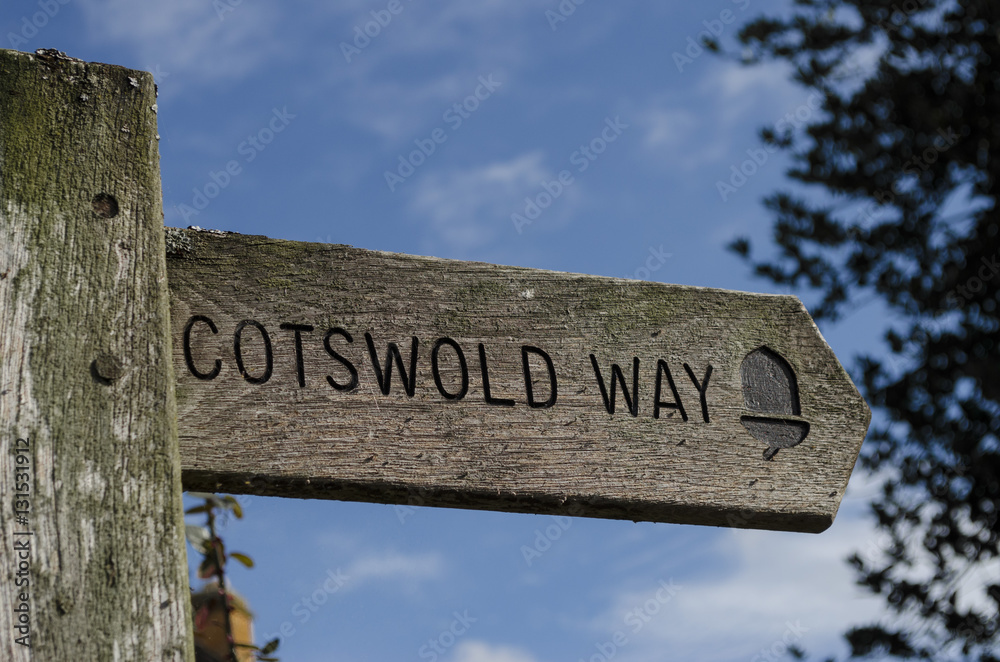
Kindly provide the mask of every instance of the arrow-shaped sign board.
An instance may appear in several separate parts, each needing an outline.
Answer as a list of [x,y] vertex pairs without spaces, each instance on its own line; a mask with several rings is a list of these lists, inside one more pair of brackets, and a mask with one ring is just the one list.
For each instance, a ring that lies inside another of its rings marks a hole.
[[208,231],[168,229],[167,248],[179,433],[185,486],[189,489],[817,532],[833,522],[871,417],[868,408],[798,298],[689,287],[438,259]]

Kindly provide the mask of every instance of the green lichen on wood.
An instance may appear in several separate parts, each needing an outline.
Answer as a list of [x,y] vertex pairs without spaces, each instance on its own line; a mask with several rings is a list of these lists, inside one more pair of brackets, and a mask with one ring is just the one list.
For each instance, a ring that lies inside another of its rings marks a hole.
[[481,314],[485,305],[494,305],[499,301],[506,299],[512,299],[515,295],[512,289],[504,283],[493,280],[482,280],[456,290],[456,299],[466,310],[474,310]]
[[[0,117],[17,118],[17,122],[5,122],[0,147],[0,164],[18,159],[20,155],[32,155],[31,170],[4,169],[6,196],[29,204],[48,198],[57,199],[60,194],[73,194],[71,190],[53,190],[53,185],[62,183],[45,176],[66,165],[58,160],[60,153],[50,147],[51,143],[69,138],[76,143],[76,157],[93,166],[115,153],[108,141],[127,141],[137,145],[146,145],[156,139],[154,83],[150,74],[112,66],[43,58],[13,51],[5,51],[0,64]],[[125,95],[140,96],[149,103],[138,105],[117,105],[115,115],[101,118],[108,126],[108,133],[100,136],[88,135],[85,130],[93,121],[91,115],[99,115],[109,99],[119,99]],[[158,178],[159,164],[147,151],[144,157],[131,164],[130,171],[133,182],[146,181],[155,173]]]
[[256,282],[263,287],[271,289],[280,289],[292,287],[294,283],[291,279],[278,277],[268,277],[264,278],[257,278]]
[[655,284],[629,283],[625,281],[607,281],[600,286],[589,288],[581,299],[579,309],[586,315],[599,315],[606,338],[618,341],[636,334],[648,334],[676,321],[680,315],[690,317],[690,294],[686,288]]
[[169,257],[183,257],[193,252],[194,248],[194,242],[189,234],[176,228],[171,228],[167,227],[164,232],[166,255]]

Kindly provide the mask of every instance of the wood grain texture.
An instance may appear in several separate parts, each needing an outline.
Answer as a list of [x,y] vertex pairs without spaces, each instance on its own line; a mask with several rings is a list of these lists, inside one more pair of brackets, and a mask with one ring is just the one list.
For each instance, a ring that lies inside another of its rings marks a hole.
[[[821,531],[832,523],[867,428],[869,410],[801,304],[795,297],[750,294],[366,251],[345,246],[289,242],[264,237],[168,229],[168,265],[182,465],[188,489],[791,530]],[[796,374],[801,413],[791,424],[809,423],[806,440],[765,460],[767,445],[753,438],[740,419],[748,414],[741,383],[741,363],[761,346],[783,357]],[[408,378],[413,377],[411,396],[395,362],[387,395],[372,363],[372,348],[383,370],[390,342],[396,344]],[[635,407],[635,417],[618,383],[614,415],[610,414],[596,375],[600,371],[610,400],[613,363],[620,366]],[[521,347],[545,351],[555,368],[557,398],[550,408],[551,380],[541,352],[527,351],[535,407],[529,406]],[[512,406],[487,401],[479,345],[484,347],[491,398],[513,400]],[[469,386],[463,397],[463,375],[456,345],[465,358]],[[633,389],[634,358],[640,359],[638,400]],[[679,410],[665,374],[668,368],[684,411]],[[657,373],[661,382],[659,418],[654,416]],[[351,376],[346,360],[357,370],[358,386],[349,391]],[[414,336],[417,340],[416,375],[410,371]],[[264,333],[271,347],[269,368]]]
[[[4,550],[0,572],[0,660],[192,660],[189,596],[183,531],[165,269],[154,85],[151,75],[108,65],[88,64],[55,54],[0,51],[0,496],[0,524]],[[31,649],[15,643],[15,614],[22,592],[29,596]],[[27,524],[13,518],[14,496],[27,482],[30,506]],[[13,545],[30,539],[29,571],[18,575]],[[15,479],[15,467],[30,470],[26,480]],[[28,453],[18,452],[18,439],[27,440]],[[31,463],[16,464],[25,455]]]

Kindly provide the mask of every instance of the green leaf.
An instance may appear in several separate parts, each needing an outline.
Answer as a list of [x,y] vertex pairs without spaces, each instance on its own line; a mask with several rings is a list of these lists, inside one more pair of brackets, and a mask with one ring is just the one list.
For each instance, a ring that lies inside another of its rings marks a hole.
[[241,563],[248,568],[254,568],[254,561],[248,556],[244,554],[237,552],[230,552],[229,555],[230,557],[235,559]]
[[261,650],[265,655],[274,652],[278,647],[280,642],[279,638],[275,638],[268,642],[267,642]]
[[228,495],[224,497],[225,505],[232,510],[237,519],[242,519],[243,513],[242,508],[238,501],[233,497]]
[[208,512],[211,508],[206,504],[193,507],[185,511],[185,514],[192,514]]

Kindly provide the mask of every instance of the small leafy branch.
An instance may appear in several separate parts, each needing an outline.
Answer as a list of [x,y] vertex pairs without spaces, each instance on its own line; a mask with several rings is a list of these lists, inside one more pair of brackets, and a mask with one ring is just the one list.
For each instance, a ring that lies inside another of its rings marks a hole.
[[[200,579],[215,579],[224,613],[224,625],[228,651],[228,662],[238,662],[237,648],[251,649],[254,660],[261,662],[279,662],[277,658],[269,656],[278,648],[279,639],[275,638],[261,648],[248,643],[238,643],[234,640],[231,614],[234,609],[226,581],[225,564],[230,557],[250,568],[254,567],[254,561],[245,554],[238,552],[227,552],[224,543],[218,535],[217,521],[220,516],[230,513],[238,519],[242,519],[242,508],[236,499],[229,495],[221,496],[209,493],[189,492],[189,496],[204,500],[203,504],[187,509],[184,515],[206,514],[206,525],[186,524],[185,530],[187,541],[203,556],[197,572]],[[212,610],[212,603],[200,606],[194,617],[195,632],[202,631],[206,626]]]

